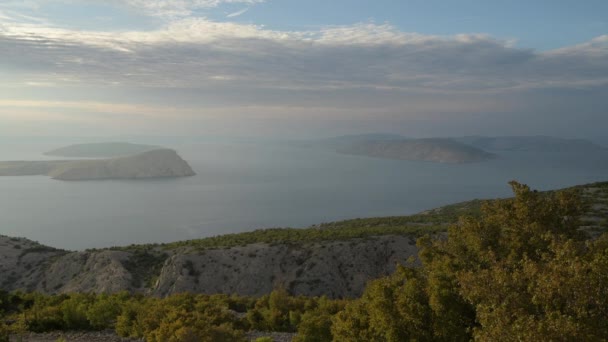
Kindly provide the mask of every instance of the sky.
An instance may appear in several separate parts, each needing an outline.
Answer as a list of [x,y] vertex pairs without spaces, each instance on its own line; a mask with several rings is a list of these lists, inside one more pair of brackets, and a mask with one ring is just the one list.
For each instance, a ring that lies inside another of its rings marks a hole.
[[374,132],[398,133],[414,137],[480,135],[551,135],[578,138],[608,136],[608,0],[499,1],[465,0],[456,1],[360,0],[5,0],[0,3],[0,136],[113,136],[122,135],[213,136],[303,138]]

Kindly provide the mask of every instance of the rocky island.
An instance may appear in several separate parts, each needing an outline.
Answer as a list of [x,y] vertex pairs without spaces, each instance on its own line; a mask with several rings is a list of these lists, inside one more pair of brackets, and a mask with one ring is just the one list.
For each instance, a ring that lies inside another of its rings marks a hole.
[[462,163],[479,162],[494,158],[495,155],[473,146],[468,145],[448,139],[432,138],[430,139],[394,140],[369,140],[357,142],[341,148],[337,149],[339,153],[365,156],[392,159],[446,163]]
[[547,136],[502,136],[496,137],[480,136],[449,137],[416,139],[394,134],[360,134],[343,136],[313,141],[307,141],[291,142],[295,146],[300,147],[328,149],[343,154],[358,155],[378,158],[446,163],[463,163],[480,162],[499,157],[507,153],[535,153],[539,155],[550,154],[576,154],[595,155],[603,159],[608,153],[608,148],[584,139],[570,139]]
[[472,146],[484,150],[500,152],[504,151],[554,153],[606,153],[608,150],[604,147],[584,139],[569,139],[546,136],[506,136],[498,137],[476,136],[467,136],[469,137],[450,138],[454,141]]
[[20,161],[0,162],[0,176],[16,176],[47,175],[57,180],[72,181],[115,179],[138,179],[194,176],[194,172],[188,163],[179,156],[176,151],[169,149],[157,149],[129,156],[106,159],[48,161]]

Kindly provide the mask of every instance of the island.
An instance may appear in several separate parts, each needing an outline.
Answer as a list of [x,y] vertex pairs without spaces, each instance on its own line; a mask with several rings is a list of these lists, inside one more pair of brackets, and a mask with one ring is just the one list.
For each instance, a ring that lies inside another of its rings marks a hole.
[[553,153],[603,153],[608,152],[608,150],[602,146],[584,139],[570,139],[547,136],[506,136],[498,137],[476,136],[469,136],[467,137],[451,138],[452,140],[478,148],[491,151],[505,151]]
[[71,157],[100,158],[111,158],[132,155],[158,149],[162,148],[158,146],[137,144],[122,142],[106,142],[104,143],[92,143],[71,145],[52,150],[44,153],[44,155],[50,156]]
[[414,161],[423,161],[445,163],[468,163],[485,161],[496,157],[494,154],[485,151],[479,148],[455,141],[450,139],[436,138],[430,138],[428,139],[407,139],[397,140],[393,139],[377,140],[366,140],[353,143],[337,149],[338,153],[390,159],[394,159]]
[[592,154],[602,158],[608,155],[608,148],[585,139],[574,139],[545,136],[501,136],[497,137],[485,136],[439,137],[417,139],[395,134],[375,133],[371,134],[364,134],[348,135],[323,139],[306,141],[294,141],[290,144],[296,147],[315,148],[333,151],[338,153],[388,159],[448,163],[464,163],[481,162],[500,157],[508,153],[533,153],[539,155],[573,154],[588,155]]
[[41,161],[20,161],[0,162],[0,176],[18,176],[47,175],[56,180],[73,181],[114,179],[139,179],[177,177],[186,177],[196,175],[190,165],[177,154],[175,150],[161,148],[129,156],[105,159],[75,160]]

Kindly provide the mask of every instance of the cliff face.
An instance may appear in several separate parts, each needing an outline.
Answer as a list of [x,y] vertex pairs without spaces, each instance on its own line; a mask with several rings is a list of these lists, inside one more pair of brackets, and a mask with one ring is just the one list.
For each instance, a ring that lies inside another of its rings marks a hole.
[[408,258],[418,254],[414,239],[402,236],[383,236],[364,239],[355,239],[347,241],[329,241],[300,246],[255,244],[247,246],[222,249],[207,250],[201,253],[177,253],[168,258],[153,291],[157,294],[162,295],[187,291],[211,294],[216,293],[232,293],[255,296],[266,294],[278,287],[286,288],[294,295],[341,297],[355,297],[361,295],[367,281],[392,273],[398,263],[405,264]]
[[278,244],[274,245],[258,244],[220,249],[194,250],[186,247],[173,250],[163,250],[159,247],[142,252],[138,251],[102,250],[69,253],[38,245],[28,240],[0,237],[0,274],[11,275],[0,286],[4,290],[22,290],[46,293],[88,292],[109,293],[125,290],[163,296],[186,291],[209,294],[220,293],[258,296],[266,294],[280,286],[297,295],[340,297],[355,297],[361,294],[367,281],[392,273],[398,263],[404,264],[408,258],[418,253],[413,238],[387,235],[383,236],[343,241],[329,241],[298,245]]

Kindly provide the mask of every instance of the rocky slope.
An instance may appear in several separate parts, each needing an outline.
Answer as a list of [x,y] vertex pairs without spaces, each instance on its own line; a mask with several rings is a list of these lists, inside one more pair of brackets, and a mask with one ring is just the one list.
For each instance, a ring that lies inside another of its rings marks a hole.
[[494,157],[494,155],[475,147],[453,141],[449,139],[418,139],[414,140],[392,140],[364,141],[336,150],[340,153],[392,159],[408,160],[415,161],[425,161],[445,163],[459,163],[478,162],[490,159]]
[[100,293],[110,293],[125,290],[163,296],[186,291],[211,294],[221,293],[257,296],[269,293],[275,288],[282,287],[297,295],[326,295],[332,297],[355,297],[361,294],[367,281],[393,272],[398,263],[404,264],[408,258],[417,254],[414,238],[388,235],[343,241],[328,241],[297,245],[289,244],[254,244],[243,246],[202,250],[188,247],[169,249],[159,246],[142,249],[113,250],[109,249],[77,252],[66,252],[42,246],[30,240],[0,237],[0,274],[7,275],[0,284],[0,289],[11,290],[38,291],[44,293],[93,292]]
[[174,150],[166,149],[157,149],[130,156],[107,159],[69,161],[34,161],[0,162],[0,176],[14,176],[47,175],[57,180],[74,181],[109,179],[135,179],[169,177],[187,177],[195,174],[187,162],[180,157]]

